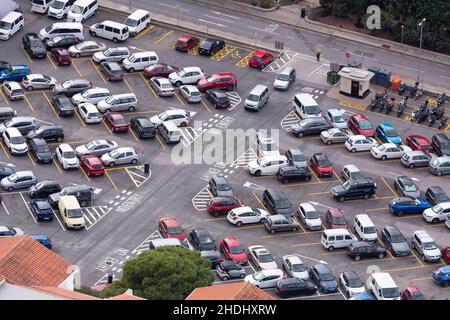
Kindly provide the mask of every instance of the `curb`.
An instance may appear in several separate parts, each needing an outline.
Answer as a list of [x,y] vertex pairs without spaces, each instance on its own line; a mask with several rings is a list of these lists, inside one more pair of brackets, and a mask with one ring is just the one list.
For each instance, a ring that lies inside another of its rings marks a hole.
[[264,12],[272,12],[280,8],[278,7],[280,6],[274,6],[271,8],[266,9],[258,6],[254,6],[246,3],[243,3],[232,0],[222,0],[222,1],[236,4],[237,5],[241,6],[258,10]]

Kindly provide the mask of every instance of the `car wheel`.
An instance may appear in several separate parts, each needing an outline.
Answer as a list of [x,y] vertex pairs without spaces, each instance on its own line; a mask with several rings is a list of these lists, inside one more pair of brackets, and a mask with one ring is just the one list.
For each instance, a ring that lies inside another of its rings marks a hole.
[[330,251],[334,251],[335,247],[334,249],[334,246],[331,246],[327,249]]
[[237,227],[240,227],[244,224],[240,221],[238,221],[236,224]]
[[338,198],[339,202],[344,202],[345,201],[345,197],[342,196]]
[[329,139],[326,143],[327,145],[331,145],[332,143],[331,139],[330,141]]
[[135,107],[134,106],[130,106],[128,109],[128,111],[130,111],[131,112],[135,110]]
[[352,151],[350,152],[355,153],[356,151],[356,149],[354,148],[350,150]]
[[7,192],[8,191],[10,192],[14,190],[14,187],[11,186],[7,188]]
[[226,281],[230,279],[226,276],[224,276],[224,278],[223,276],[221,280]]
[[283,177],[282,182],[283,184],[287,184],[288,183],[288,179],[284,178]]
[[404,212],[401,211],[397,212],[397,216],[399,216],[399,217],[403,215],[403,213]]
[[86,207],[87,206],[87,202],[84,200],[83,199],[80,203],[81,208],[82,207]]
[[134,70],[136,69],[132,67],[127,71],[132,72],[136,71]]
[[111,112],[111,108],[110,110],[109,108],[105,110],[105,113]]
[[270,232],[271,234],[275,234],[276,232],[276,230],[275,229],[271,229]]
[[133,159],[131,162],[131,164],[136,164],[137,163],[137,159]]
[[411,163],[412,164],[409,164],[408,168],[411,169],[415,168],[415,164]]
[[260,223],[266,223],[267,221],[267,219],[263,218],[260,220]]
[[32,86],[28,86],[26,89],[28,90],[26,91],[32,91],[33,89],[33,87]]
[[424,254],[421,256],[423,261],[426,261],[425,255]]
[[184,122],[179,125],[182,127],[187,127],[187,123],[185,122]]
[[241,274],[240,277],[241,279],[245,278],[246,274]]
[[113,40],[114,43],[117,43],[118,41],[118,39],[114,37]]
[[363,197],[363,199],[367,200],[367,198],[368,200],[370,196],[369,195],[369,194],[365,194]]
[[114,167],[115,166],[115,162],[111,162],[110,164],[109,162],[109,167]]
[[441,221],[437,218],[434,218],[432,221],[433,224],[436,224],[440,222]]
[[381,158],[381,160],[385,161],[386,159],[387,161],[387,156],[385,155],[384,154]]
[[450,281],[445,281],[444,283],[444,287],[446,287],[450,286]]
[[295,227],[293,228],[292,229],[293,233],[294,232],[298,231],[298,229],[299,228]]
[[62,137],[58,137],[57,140],[57,142],[60,142],[64,139]]
[[379,259],[383,259],[385,256],[385,254],[384,253],[380,253],[378,256]]
[[49,90],[53,90],[53,89],[55,86],[53,84],[49,86]]
[[354,257],[355,262],[356,261],[359,261],[360,259],[360,255],[359,257],[358,255]]
[[297,135],[297,137],[299,137],[300,138],[304,136],[304,133],[303,132],[299,132]]
[[230,84],[227,88],[228,91],[232,91],[233,90],[233,86],[231,85]]
[[177,87],[181,86],[181,81],[177,81],[175,84],[176,88]]
[[261,175],[261,171],[259,170],[258,169],[255,173],[255,176],[260,176]]
[[442,174],[441,170],[440,172],[439,170],[437,173],[437,176],[441,176]]
[[76,58],[80,58],[80,54],[78,53],[76,54],[75,55]]
[[95,37],[96,36],[96,32],[92,31],[90,32],[91,36]]

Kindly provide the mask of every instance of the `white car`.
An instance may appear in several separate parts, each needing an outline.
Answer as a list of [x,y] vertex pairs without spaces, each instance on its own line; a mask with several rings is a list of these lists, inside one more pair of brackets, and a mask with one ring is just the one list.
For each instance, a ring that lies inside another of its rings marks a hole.
[[277,156],[272,156],[250,161],[247,166],[247,169],[249,173],[256,176],[267,175],[275,175],[279,170],[279,169],[288,165],[287,157],[283,155],[279,155]]
[[31,91],[35,89],[46,89],[53,90],[53,89],[57,83],[57,80],[53,77],[41,74],[30,74],[23,78],[22,83],[23,87],[28,91]]
[[382,144],[377,147],[372,147],[371,149],[371,153],[374,158],[383,160],[400,158],[402,157],[404,153],[412,151],[410,147],[402,145],[398,145],[391,143],[384,143],[386,144]]
[[201,102],[202,98],[201,92],[199,90],[196,86],[190,85],[184,85],[180,86],[179,91],[181,95],[188,103],[197,103]]
[[183,84],[195,84],[201,79],[206,77],[205,73],[203,72],[201,68],[197,67],[186,67],[170,74],[169,75],[168,80],[177,87]]
[[23,155],[27,153],[28,151],[28,147],[25,139],[17,128],[13,127],[12,127],[5,129],[5,130],[2,135],[4,143],[9,150],[12,155]]
[[353,153],[356,152],[366,151],[370,151],[373,147],[377,147],[378,145],[377,141],[371,137],[367,137],[363,135],[356,135],[352,136],[349,136],[345,143],[345,147],[350,151]]
[[273,257],[269,251],[267,249],[260,245],[255,245],[253,246],[249,246],[247,250],[248,252],[247,254],[249,259],[258,269],[263,270],[273,269],[277,269],[278,267]]
[[344,294],[349,298],[362,294],[366,294],[366,290],[365,289],[364,284],[359,277],[354,271],[349,271],[351,272],[343,272],[340,276],[338,280],[339,285],[342,289]]
[[437,223],[445,221],[450,214],[450,202],[443,202],[436,205],[423,211],[423,218],[426,222],[433,223]]
[[16,100],[20,100],[25,98],[25,95],[23,90],[19,83],[14,81],[4,81],[2,85],[2,90],[11,101]]
[[82,103],[77,106],[78,113],[85,123],[91,124],[94,123],[99,123],[103,120],[100,113],[95,105],[90,103]]
[[72,97],[72,100],[73,104],[77,105],[81,103],[87,103],[96,104],[101,101],[104,100],[110,96],[111,96],[110,91],[106,88],[96,87],[85,90],[84,92],[76,94]]
[[269,215],[267,211],[257,208],[247,207],[249,206],[243,206],[245,207],[240,207],[233,209],[228,213],[227,218],[228,222],[239,227],[245,224],[262,223],[266,220]]
[[150,118],[150,121],[156,126],[157,126],[164,122],[171,122],[177,126],[180,127],[185,127],[189,125],[190,121],[190,117],[188,112],[182,109],[176,109],[172,110],[168,110]]
[[308,202],[303,202],[305,203],[300,203],[300,204],[296,213],[297,216],[300,221],[305,225],[307,229],[314,231],[315,230],[320,230],[322,227],[322,221],[319,213],[316,209],[312,204]]
[[56,157],[58,161],[62,166],[64,170],[71,169],[75,169],[79,167],[79,161],[73,148],[68,144],[60,144],[56,149]]
[[162,77],[151,77],[150,82],[151,86],[154,88],[158,95],[159,96],[173,96],[175,93],[172,83],[167,79]]
[[285,255],[282,259],[282,266],[288,276],[295,278],[306,280],[309,279],[308,271],[307,270],[302,261],[298,256],[294,255]]
[[244,281],[249,283],[257,287],[262,289],[275,287],[278,282],[279,281],[283,279],[284,275],[282,270],[280,269],[272,269],[268,270],[263,270],[250,275],[247,275],[244,279]]

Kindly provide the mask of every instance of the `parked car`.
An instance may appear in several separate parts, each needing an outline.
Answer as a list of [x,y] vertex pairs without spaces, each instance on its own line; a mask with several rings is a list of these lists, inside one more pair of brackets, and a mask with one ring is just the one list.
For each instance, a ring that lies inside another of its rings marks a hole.
[[217,109],[222,109],[231,107],[231,103],[230,99],[224,92],[217,90],[207,90],[205,96],[206,99]]
[[103,115],[103,119],[106,125],[115,133],[119,133],[128,132],[129,128],[129,124],[128,123],[125,119],[123,115],[117,112],[107,112]]
[[207,206],[207,212],[214,216],[224,215],[228,214],[229,211],[235,208],[237,208],[243,206],[242,202],[237,198],[235,197],[215,197],[208,201]]
[[339,209],[331,208],[326,211],[324,222],[326,228],[327,227],[331,229],[346,229],[348,228],[348,224],[345,218],[343,210]]
[[329,124],[334,128],[342,129],[345,132],[348,127],[348,125],[346,120],[341,111],[337,109],[328,109],[324,117]]
[[15,170],[8,166],[2,165],[0,165],[0,180],[6,177],[7,177],[12,174],[15,173]]
[[150,118],[150,120],[156,127],[164,122],[171,122],[177,126],[178,127],[185,127],[189,125],[190,123],[190,117],[189,113],[185,110],[181,109],[170,109],[172,110],[167,110],[157,115]]
[[85,123],[90,124],[94,124],[99,123],[102,121],[102,117],[100,113],[95,105],[90,103],[81,103],[77,105],[77,107],[78,113]]
[[263,205],[272,215],[276,215],[293,216],[293,209],[291,203],[282,190],[274,188],[264,189],[263,196]]
[[265,228],[269,233],[273,234],[277,232],[288,231],[297,232],[299,228],[299,225],[292,217],[279,214],[277,215],[272,215],[268,217],[264,223]]
[[74,115],[74,109],[72,104],[69,98],[66,96],[62,94],[52,95],[52,105],[55,109],[58,116],[65,116],[69,117]]
[[323,264],[316,264],[308,269],[308,271],[310,278],[318,287],[321,292],[326,293],[333,293],[337,291],[338,287],[337,282],[332,272],[327,265]]
[[446,174],[450,174],[450,156],[444,156],[436,158],[432,160],[431,160],[428,166],[428,171],[433,174],[439,176]]
[[28,140],[37,138],[41,138],[45,140],[46,141],[55,141],[60,142],[64,140],[64,133],[63,126],[57,125],[47,125],[45,126],[41,126],[36,130],[31,131],[27,134],[27,138]]
[[341,202],[350,199],[355,199],[359,198],[368,199],[375,194],[377,189],[377,185],[371,177],[363,177],[365,178],[351,179],[340,185],[335,186],[331,188],[330,192],[333,198]]
[[329,177],[333,176],[333,171],[332,164],[324,153],[315,153],[312,157],[310,161],[311,167],[314,172],[320,177]]
[[412,150],[417,151],[415,150],[419,151],[428,152],[426,153],[432,152],[432,148],[431,144],[427,138],[423,136],[419,135],[413,135],[415,134],[411,135],[407,135],[406,143]]
[[110,92],[109,89],[105,88],[98,87],[94,87],[86,90],[81,93],[75,94],[72,98],[72,102],[76,105],[78,105],[84,103],[94,104],[94,105],[110,96]]
[[53,94],[56,95],[61,95],[59,94],[65,95],[69,97],[71,97],[76,94],[84,91],[93,87],[92,83],[90,80],[81,78],[76,78],[78,79],[74,79],[66,81],[60,84],[57,84],[53,89]]
[[217,248],[214,238],[211,236],[209,232],[202,228],[194,228],[189,234],[189,241],[197,250],[201,251],[216,250]]
[[80,58],[78,57],[85,56],[91,56],[97,52],[101,52],[106,50],[107,48],[105,44],[101,42],[93,41],[84,41],[82,42],[77,44],[69,47],[68,50],[69,54],[73,57]]
[[420,289],[415,286],[408,286],[401,294],[401,300],[426,300],[423,294],[420,290]]
[[205,91],[211,89],[221,89],[225,90],[230,91],[236,90],[237,84],[237,76],[233,73],[217,73],[209,76],[210,77],[200,79],[197,84],[198,89],[201,91]]
[[384,226],[381,232],[381,238],[386,247],[391,251],[394,256],[406,256],[410,255],[410,248],[406,239],[400,231],[396,226],[386,225],[388,226]]
[[450,214],[450,202],[444,202],[436,205],[423,211],[423,218],[426,222],[431,223],[437,224],[437,223],[446,221],[447,218]]
[[100,63],[100,70],[102,74],[104,74],[105,78],[109,81],[122,81],[124,77],[124,73],[120,65],[116,62],[102,62],[104,63]]
[[211,265],[211,268],[215,269],[218,265],[224,261],[224,260],[221,256],[219,251],[217,250],[211,250],[207,251],[201,251],[200,253],[201,257],[209,261]]
[[271,288],[275,287],[279,281],[283,279],[284,275],[282,270],[278,269],[269,269],[265,270],[262,270],[246,276],[243,280],[257,287],[262,289]]
[[196,84],[200,79],[205,77],[205,74],[201,68],[197,67],[185,67],[169,74],[168,78],[171,83],[178,87],[183,84]]
[[57,83],[57,80],[53,77],[41,74],[29,74],[22,80],[22,84],[25,89],[29,91],[36,89],[48,89],[52,90]]
[[246,264],[248,259],[247,260],[247,255],[244,249],[240,244],[236,237],[227,237],[223,239],[222,239],[220,243],[220,251],[224,254],[225,258],[234,262],[241,265]]
[[136,152],[133,147],[120,147],[109,152],[102,155],[101,158],[102,163],[106,166],[112,167],[116,165],[129,164],[136,164],[140,158]]
[[199,42],[200,42],[199,38],[196,37],[191,35],[183,35],[179,38],[178,38],[175,44],[175,50],[185,52],[187,52],[198,46]]
[[278,180],[280,180],[283,184],[287,184],[291,181],[310,181],[312,177],[312,176],[308,169],[303,167],[291,166],[287,166],[279,169],[277,176]]
[[317,290],[317,286],[310,281],[301,279],[293,278],[289,278],[285,279],[279,280],[276,286],[276,290],[277,294],[284,298],[292,296],[300,296],[311,295],[315,294]]
[[208,184],[208,188],[211,192],[214,197],[233,197],[234,195],[230,184],[227,180],[223,175],[216,175],[209,180]]
[[227,216],[228,222],[239,227],[245,224],[264,223],[269,215],[269,213],[262,209],[249,207],[243,206],[230,210]]
[[112,140],[102,139],[98,139],[100,140],[94,140],[84,145],[81,145],[76,148],[76,157],[80,157],[84,155],[92,155],[99,156],[99,157],[106,153],[107,153],[117,148],[118,146],[117,142]]
[[25,95],[23,90],[19,84],[18,82],[12,81],[4,81],[2,85],[2,89],[3,91],[9,99],[10,101],[21,100],[25,98]]
[[389,203],[389,209],[391,213],[401,217],[404,214],[422,214],[424,210],[425,210],[431,207],[431,204],[426,200],[421,198],[405,197],[400,197],[392,199]]
[[150,119],[144,116],[137,116],[139,117],[134,117],[130,119],[130,126],[140,139],[141,138],[154,138],[156,135],[156,127],[150,120]]
[[428,152],[415,150],[417,151],[413,151],[405,152],[403,155],[401,159],[402,164],[407,167],[411,169],[415,168],[416,167],[428,167],[430,162],[432,159],[431,155]]
[[0,183],[1,187],[5,190],[10,192],[15,190],[18,189],[28,188],[33,185],[37,184],[37,179],[32,171],[18,171],[4,178],[0,181]]
[[2,238],[6,238],[19,236],[23,236],[24,234],[24,233],[21,228],[2,225],[1,227],[0,225],[0,239]]
[[81,156],[80,159],[80,164],[81,166],[87,174],[89,176],[99,176],[104,175],[105,171],[104,165],[103,164],[101,160],[96,156],[91,155],[87,155],[85,156]]
[[61,48],[53,48],[50,53],[50,57],[55,61],[58,66],[65,65],[71,65],[72,61],[69,52],[68,53],[67,49]]
[[171,83],[167,78],[158,77],[154,77],[150,79],[150,83],[151,87],[155,90],[159,97],[160,96],[171,96],[175,95],[175,91],[172,84]]
[[368,293],[370,293],[378,300],[400,300],[400,291],[397,285],[389,273],[385,272],[372,272],[366,281],[366,286]]
[[51,163],[53,160],[53,156],[51,151],[47,143],[44,139],[40,138],[34,138],[29,141],[29,150],[30,152],[38,163]]
[[401,157],[405,154],[404,153],[412,151],[411,148],[403,145],[398,145],[391,143],[386,143],[380,145],[376,147],[372,147],[371,150],[372,157],[383,160],[392,159],[403,158]]
[[232,279],[244,279],[246,275],[244,268],[240,265],[232,261],[223,261],[217,266],[216,270],[217,274],[221,280],[226,281]]
[[152,65],[145,68],[144,69],[144,76],[149,79],[154,77],[158,77],[167,78],[170,74],[179,70],[180,69],[176,66],[170,65],[163,63],[157,63]]
[[359,135],[363,135],[369,137],[373,137],[375,136],[375,132],[374,128],[372,124],[368,119],[368,118],[361,114],[355,114],[351,116],[350,116],[348,120],[348,125],[351,130],[356,134]]
[[197,103],[202,101],[202,97],[201,93],[197,87],[192,85],[184,85],[180,86],[179,91],[182,97],[189,103]]
[[427,188],[425,195],[426,199],[432,204],[430,205],[436,205],[443,202],[450,202],[450,199],[444,190],[439,186],[431,186]]
[[285,153],[285,155],[290,166],[292,166],[301,167],[306,169],[308,166],[308,162],[305,156],[301,150],[296,148],[289,148]]
[[447,247],[442,248],[441,252],[443,260],[448,264],[450,264],[450,246],[445,246]]
[[50,250],[52,250],[53,244],[50,238],[44,235],[40,234],[30,234],[30,237],[35,240],[37,241]]
[[26,143],[26,141],[18,129],[14,127],[10,127],[12,128],[8,128],[2,133],[3,142],[6,147],[13,156],[15,155],[19,156],[24,155],[28,152],[28,147]]
[[302,261],[297,255],[286,255],[282,257],[282,267],[283,269],[289,277],[306,280],[310,278],[309,277],[307,270]]
[[29,195],[31,199],[47,199],[49,196],[51,194],[60,192],[62,188],[61,187],[59,183],[55,180],[43,180],[34,185],[29,188]]
[[345,165],[341,171],[341,177],[346,180],[350,180],[350,179],[354,180],[361,179],[365,178],[365,176],[359,169],[359,168],[352,164],[347,164],[349,165]]
[[412,179],[407,176],[399,176],[395,178],[394,183],[394,187],[395,189],[400,195],[405,197],[408,196],[416,198],[419,198],[421,194],[419,189]]
[[364,284],[356,272],[352,271],[347,271],[349,272],[343,272],[338,279],[339,285],[342,289],[343,292],[347,298],[350,298],[365,294],[366,294],[366,291],[364,287]]
[[353,153],[357,152],[370,151],[373,147],[377,147],[378,145],[377,141],[374,138],[368,137],[361,135],[352,135],[354,136],[349,136],[345,143],[345,147],[350,151]]
[[377,258],[382,259],[387,255],[387,250],[383,247],[377,245],[373,243],[364,241],[359,241],[351,244],[347,249],[347,254],[356,261],[358,261],[362,258]]
[[258,270],[264,270],[277,269],[278,267],[273,257],[269,251],[264,247],[260,245],[255,245],[253,246],[249,246],[247,250],[248,261],[249,260],[250,261],[255,265]]
[[22,42],[24,50],[32,57],[30,58],[44,58],[46,55],[46,50],[42,41],[38,36],[36,33],[26,33],[22,38]]
[[257,51],[253,52],[251,57],[249,61],[249,66],[253,68],[256,68],[260,70],[264,69],[265,67],[271,63],[275,59],[272,53],[264,51]]
[[264,157],[260,159],[251,161],[248,163],[247,168],[248,172],[252,175],[258,176],[263,175],[274,175],[278,172],[280,168],[287,166],[287,159],[283,154],[278,156],[272,156]]
[[161,234],[163,238],[175,238],[183,242],[186,238],[184,231],[178,222],[175,217],[164,217],[159,220],[158,229]]
[[288,90],[292,83],[294,83],[296,78],[296,71],[294,67],[288,66],[283,69],[277,76],[274,81],[274,85],[273,83],[274,88],[280,90],[284,90],[284,91]]
[[347,131],[345,130],[340,129],[336,128],[331,128],[329,129],[321,132],[320,135],[321,141],[325,144],[330,145],[334,143],[343,143],[347,140],[349,136]]
[[11,65],[10,67],[0,71],[0,82],[7,81],[20,81],[29,74],[31,73],[31,72],[28,66],[24,65]]
[[376,134],[379,139],[383,142],[386,143],[401,144],[401,138],[398,132],[394,126],[389,123],[381,123],[376,129]]
[[412,248],[416,250],[421,257],[423,261],[430,262],[436,262],[440,260],[442,256],[441,252],[437,246],[435,240],[424,230],[415,231],[412,237]]
[[52,221],[53,219],[53,211],[47,199],[35,199],[30,202],[31,211],[36,218],[37,221]]
[[103,62],[122,62],[125,58],[129,57],[130,53],[128,47],[115,47],[113,48],[109,48],[105,51],[101,52],[95,52],[92,57],[92,59],[96,62],[100,64]]
[[36,130],[37,126],[35,117],[21,116],[17,116],[19,117],[12,117],[11,119],[7,120],[0,124],[0,134],[4,134],[2,133],[8,128],[13,128],[11,127],[17,128],[22,135],[26,135],[31,131]]
[[450,286],[450,266],[447,265],[438,269],[438,270],[433,273],[433,278],[437,284],[446,287]]
[[445,133],[441,132],[434,135],[433,135],[431,140],[433,152],[440,157],[445,156],[450,156],[450,139]]
[[74,150],[73,149],[69,144],[60,144],[56,149],[56,157],[58,161],[62,166],[64,170],[71,169],[77,169],[79,166],[79,161]]
[[222,40],[210,38],[208,38],[199,44],[198,49],[198,53],[201,55],[213,56],[214,55],[225,47],[225,42]]
[[80,43],[80,39],[74,35],[70,34],[65,34],[67,35],[62,35],[54,37],[45,41],[45,45],[47,50],[52,50],[58,48],[67,49],[72,46]]
[[6,61],[0,60],[0,71],[2,71],[6,69],[10,69],[11,68],[11,64],[10,63]]
[[312,204],[308,202],[303,202],[305,203],[300,203],[300,204],[296,213],[297,218],[303,223],[308,230],[314,231],[321,230],[322,226],[322,221],[320,217],[320,213],[317,210]]
[[307,118],[291,126],[291,133],[296,136],[300,138],[306,135],[321,135],[322,131],[326,131],[332,127],[323,117],[321,118]]

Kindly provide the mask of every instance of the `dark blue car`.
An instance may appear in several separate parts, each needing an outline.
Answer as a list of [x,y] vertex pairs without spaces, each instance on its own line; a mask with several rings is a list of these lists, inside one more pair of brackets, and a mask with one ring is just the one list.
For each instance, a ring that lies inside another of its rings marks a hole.
[[323,264],[318,264],[309,268],[309,274],[310,278],[317,286],[321,292],[326,293],[333,293],[338,291],[338,285],[334,275],[327,265]]
[[401,142],[401,138],[398,132],[393,125],[392,125],[388,123],[382,123],[377,127],[376,132],[377,137],[383,142],[385,143],[389,143],[400,144]]
[[31,201],[31,210],[35,216],[38,221],[52,221],[53,219],[53,211],[49,202],[45,199],[35,199]]
[[354,296],[348,299],[351,300],[359,300],[363,301],[372,300],[376,300],[375,298],[368,294],[361,294]]
[[390,201],[389,205],[390,213],[400,216],[404,214],[422,214],[424,210],[425,210],[431,207],[431,204],[426,200],[421,198],[405,197],[398,197],[400,198],[395,198]]
[[450,265],[448,265],[438,269],[438,270],[433,273],[433,277],[436,283],[437,283],[442,286],[446,286],[444,287],[450,286]]
[[30,237],[39,242],[43,245],[50,250],[52,249],[52,243],[51,239],[44,235],[38,234],[31,234]]
[[30,74],[30,70],[28,66],[24,65],[13,65],[9,68],[3,69],[0,73],[0,82],[7,81],[19,81],[23,80],[23,78]]

